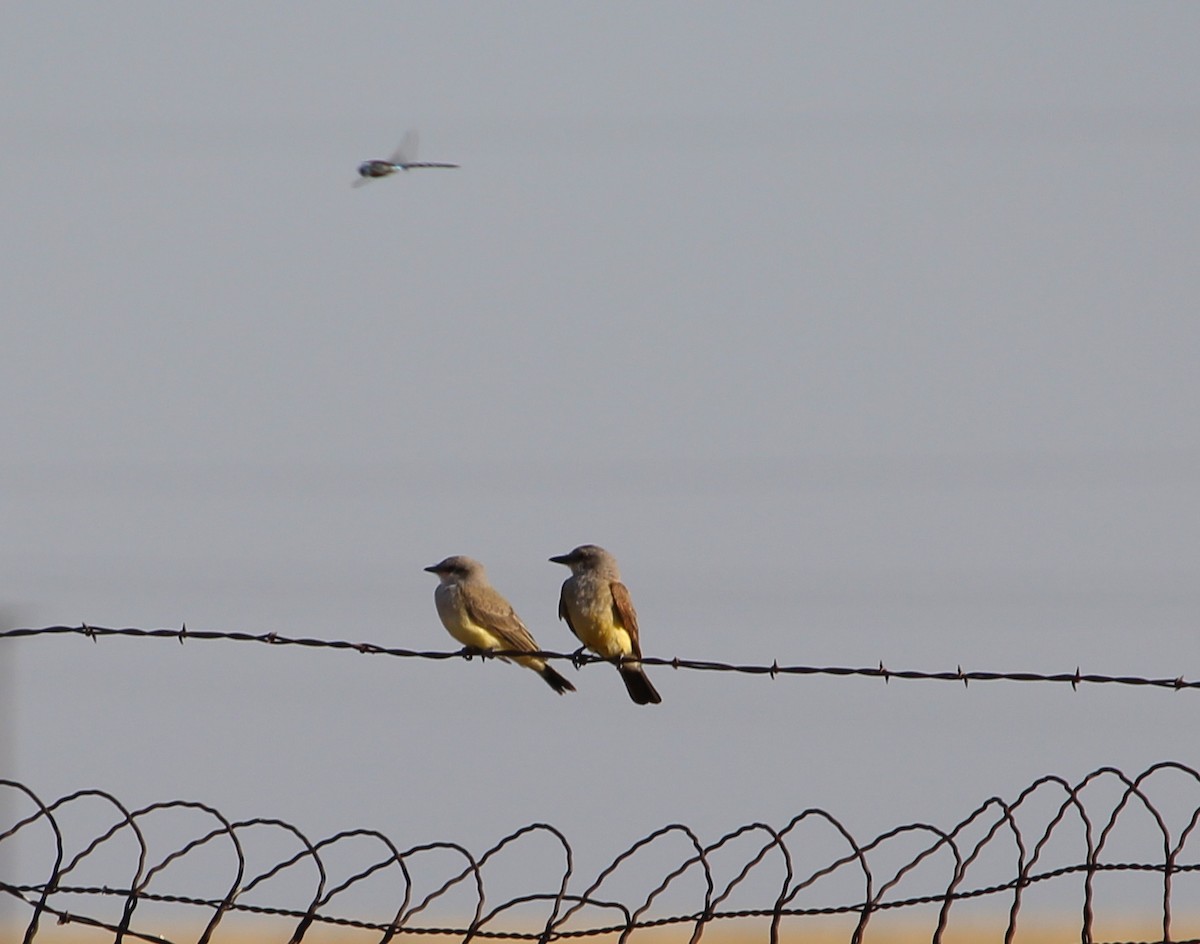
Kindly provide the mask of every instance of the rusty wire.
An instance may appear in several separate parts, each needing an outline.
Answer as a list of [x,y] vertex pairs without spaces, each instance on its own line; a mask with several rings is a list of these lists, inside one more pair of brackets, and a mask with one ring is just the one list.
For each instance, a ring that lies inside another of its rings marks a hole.
[[[1114,917],[1096,883],[1112,873],[1141,873],[1152,878],[1145,902],[1131,906],[1154,916],[1145,941],[1196,943],[1200,927],[1173,928],[1173,905],[1200,898],[1200,857],[1193,839],[1200,816],[1200,772],[1177,762],[1161,762],[1132,777],[1113,767],[1098,768],[1073,784],[1054,774],[1039,778],[1009,801],[993,796],[949,829],[923,823],[900,826],[863,843],[826,810],[806,809],[779,828],[752,822],[707,843],[681,823],[664,826],[625,849],[589,879],[576,873],[574,851],[564,833],[542,822],[520,828],[478,855],[455,843],[435,842],[403,848],[379,831],[356,828],[313,841],[292,824],[270,817],[232,821],[203,803],[179,800],[154,803],[132,811],[103,790],[81,790],[47,803],[19,781],[0,780],[0,808],[13,817],[0,823],[0,845],[39,838],[45,847],[39,876],[0,875],[0,892],[27,909],[22,944],[34,944],[40,928],[53,922],[91,927],[113,935],[114,940],[206,944],[229,915],[270,917],[278,923],[255,939],[298,944],[315,929],[351,929],[383,944],[405,935],[458,940],[553,941],[605,937],[623,942],[641,928],[675,928],[693,944],[714,924],[744,929],[744,939],[778,941],[835,916],[844,920],[847,941],[861,944],[870,922],[882,913],[925,918],[930,939],[939,944],[956,923],[971,923],[959,903],[989,902],[999,918],[992,940],[1019,941],[1018,929],[1036,929],[1036,917],[1018,922],[1029,891],[1051,887],[1057,900],[1080,902],[1074,938],[1090,944]],[[488,900],[488,863],[509,847],[545,860],[547,846],[562,878],[499,903]],[[190,895],[165,890],[164,871],[214,848],[223,849],[229,867],[218,879],[219,894]],[[654,846],[665,847],[675,864],[648,891],[623,901],[607,888],[610,878],[628,861]],[[376,893],[371,917],[339,914],[339,898],[373,876],[388,878],[391,890]],[[92,860],[122,843],[128,859],[123,869],[104,866],[114,885],[74,884]],[[799,899],[832,875],[859,889],[848,901],[803,906]],[[1124,861],[1111,849],[1125,822],[1135,823],[1144,845],[1158,852],[1144,861]],[[186,839],[156,844],[158,820],[206,819]],[[251,867],[262,834],[288,840],[294,851]],[[75,806],[99,803],[109,825],[80,834]],[[657,912],[656,899],[691,888],[695,903],[684,911]],[[730,900],[753,880],[767,890],[758,907],[732,907]],[[290,901],[272,899],[273,878],[308,879]],[[438,922],[433,914],[459,893],[458,922]],[[161,910],[150,917],[147,907],[174,907],[165,935]],[[459,864],[438,868],[431,853],[448,853]],[[347,850],[356,854],[350,865],[334,866]],[[103,902],[120,916],[99,917]],[[526,916],[531,906],[541,915],[534,922]],[[817,832],[836,846],[814,842]],[[999,861],[1007,876],[995,881]]]
[[[1150,677],[1085,673],[1078,667],[1069,672],[1050,673],[1019,671],[964,670],[960,664],[953,670],[941,671],[890,669],[881,662],[874,667],[818,666],[791,664],[738,664],[708,660],[643,656],[640,660],[644,665],[703,672],[724,672],[764,676],[774,679],[780,676],[825,676],[874,678],[888,682],[892,679],[953,682],[960,683],[999,681],[1067,684],[1076,690],[1080,685],[1103,684],[1175,690],[1200,690],[1200,680],[1178,677]],[[30,637],[77,635],[96,641],[103,637],[122,637],[172,639],[182,643],[194,640],[247,642],[268,645],[351,651],[363,654],[411,659],[442,660],[538,655],[548,660],[567,660],[579,667],[613,661],[584,652],[568,653],[545,650],[534,653],[495,650],[487,653],[464,650],[419,650],[381,646],[374,643],[287,636],[275,632],[261,633],[188,629],[185,625],[177,629],[107,628],[84,624],[77,626],[54,626],[39,628],[17,628],[0,632],[0,640]]]

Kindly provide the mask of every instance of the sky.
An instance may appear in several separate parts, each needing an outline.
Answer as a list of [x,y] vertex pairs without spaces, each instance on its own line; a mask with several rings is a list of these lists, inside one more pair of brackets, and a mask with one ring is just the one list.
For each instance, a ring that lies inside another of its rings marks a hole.
[[[98,8],[16,4],[1,35],[0,342],[0,604],[10,625],[80,624],[270,632],[427,649],[454,647],[435,617],[428,565],[452,553],[478,557],[546,649],[574,648],[555,611],[563,571],[546,558],[594,542],[616,554],[638,610],[646,655],[744,662],[1200,676],[1200,444],[1196,252],[1200,236],[1200,7],[1187,4],[369,4],[210,3],[185,9],[122,0]],[[752,820],[781,824],[809,806],[830,810],[860,839],[917,819],[949,827],[992,795],[1012,797],[1039,776],[1197,759],[1189,731],[1195,695],[1147,690],[765,678],[653,670],[662,706],[633,707],[611,668],[568,670],[580,692],[558,699],[534,675],[494,662],[419,662],[241,645],[68,637],[0,643],[1,764],[45,799],[96,786],[132,805],[177,798],[203,800],[233,817],[281,816],[315,837],[363,825],[405,844],[450,839],[478,851],[530,821],[550,822],[569,836],[585,873],[660,825],[684,821],[709,840]],[[351,189],[359,161],[387,157],[410,127],[421,131],[421,158],[462,168],[404,174]]]

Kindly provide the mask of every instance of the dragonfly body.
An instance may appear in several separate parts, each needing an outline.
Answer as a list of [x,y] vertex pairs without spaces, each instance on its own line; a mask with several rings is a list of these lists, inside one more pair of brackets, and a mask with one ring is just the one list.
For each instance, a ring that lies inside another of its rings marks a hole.
[[391,157],[385,160],[374,159],[363,162],[358,166],[359,179],[354,182],[354,186],[361,186],[373,179],[389,176],[399,171],[427,168],[441,168],[450,169],[459,168],[459,164],[436,162],[419,162],[414,160],[417,146],[417,136],[415,131],[411,131],[406,134],[402,144]]

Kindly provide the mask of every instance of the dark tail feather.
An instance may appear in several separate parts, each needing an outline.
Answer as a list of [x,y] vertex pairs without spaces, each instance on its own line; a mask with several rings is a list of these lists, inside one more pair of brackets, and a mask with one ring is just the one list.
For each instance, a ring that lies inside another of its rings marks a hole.
[[573,684],[554,669],[547,664],[541,669],[539,674],[556,693],[562,694],[568,691],[574,692],[576,690]]
[[661,697],[651,683],[640,665],[621,665],[619,671],[631,698],[635,703],[640,705],[661,703]]

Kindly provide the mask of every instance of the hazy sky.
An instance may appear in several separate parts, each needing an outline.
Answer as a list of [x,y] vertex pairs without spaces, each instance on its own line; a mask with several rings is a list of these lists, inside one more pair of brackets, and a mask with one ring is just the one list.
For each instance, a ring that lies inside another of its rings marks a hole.
[[[455,552],[479,557],[545,647],[572,648],[554,610],[564,571],[545,559],[588,541],[615,552],[639,609],[647,654],[736,661],[1200,676],[1200,451],[1197,286],[1200,209],[1200,5],[1175,3],[811,4],[163,4],[115,2],[97,6],[15,5],[0,36],[2,305],[0,494],[2,601],[18,622],[267,631],[448,649],[423,567]],[[6,767],[46,798],[94,785],[131,804],[187,796],[236,816],[285,816],[316,836],[357,825],[381,829],[402,845],[444,838],[478,849],[533,819],[562,828],[587,867],[669,821],[689,822],[707,838],[754,819],[780,824],[807,806],[827,807],[861,837],[918,818],[949,826],[992,794],[1011,797],[1037,776],[1174,759],[1196,764],[1193,693],[753,678],[654,670],[663,706],[637,709],[607,666],[570,674],[580,693],[557,699],[534,675],[495,663],[423,663],[245,646],[63,638],[5,644],[11,748]],[[423,158],[463,165],[350,187],[359,161],[389,155],[407,128],[420,128]]]

